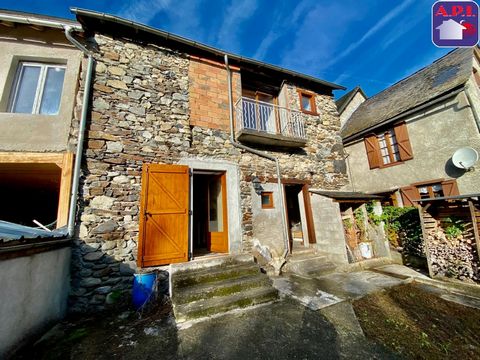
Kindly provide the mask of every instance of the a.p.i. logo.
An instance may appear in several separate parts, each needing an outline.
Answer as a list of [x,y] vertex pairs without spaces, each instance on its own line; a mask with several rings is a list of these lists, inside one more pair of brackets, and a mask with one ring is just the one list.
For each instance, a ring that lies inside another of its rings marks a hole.
[[477,3],[473,1],[437,1],[432,8],[432,40],[435,45],[439,47],[471,47],[476,45],[479,40],[479,7]]

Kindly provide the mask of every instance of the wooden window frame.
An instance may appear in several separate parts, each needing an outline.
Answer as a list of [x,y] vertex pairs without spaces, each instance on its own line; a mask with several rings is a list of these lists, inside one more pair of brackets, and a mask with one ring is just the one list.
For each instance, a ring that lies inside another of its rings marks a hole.
[[[273,193],[274,192],[265,191],[261,193],[261,203],[262,209],[272,209],[274,208]],[[269,202],[268,204],[264,204],[262,200],[263,200],[263,196],[267,196],[269,200]]]
[[[313,115],[318,115],[317,108],[316,110],[315,98],[316,94],[314,93],[303,90],[298,89],[297,91],[299,96],[300,108],[301,111],[306,114]],[[304,96],[309,97],[311,110],[304,109],[303,106],[302,97]]]
[[[381,132],[371,133],[364,138],[367,156],[370,169],[381,168],[385,168],[402,164],[406,161],[413,159],[413,150],[412,150],[405,123],[399,123],[387,129],[382,130]],[[380,145],[380,137],[384,137],[390,163],[385,164],[384,161]],[[397,152],[395,150],[392,140],[393,135],[395,137]],[[397,155],[399,160],[395,160],[395,152]]]

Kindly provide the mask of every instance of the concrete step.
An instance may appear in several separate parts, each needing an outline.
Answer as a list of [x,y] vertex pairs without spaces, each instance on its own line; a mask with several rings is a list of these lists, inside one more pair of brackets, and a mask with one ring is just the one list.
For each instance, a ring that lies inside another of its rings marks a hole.
[[293,254],[288,258],[287,262],[281,271],[285,273],[304,275],[305,276],[317,276],[329,273],[334,271],[337,267],[334,263],[330,261],[326,255],[318,252],[310,251],[312,252],[305,252],[298,254]]
[[180,305],[204,299],[232,295],[236,293],[250,289],[261,287],[268,287],[272,285],[271,280],[263,274],[259,273],[256,275],[251,275],[251,274],[219,281],[203,283],[178,289],[172,296],[173,304]]
[[188,270],[172,273],[172,293],[175,294],[175,292],[182,288],[200,284],[205,284],[212,283],[224,280],[233,279],[245,276],[254,276],[261,273],[259,268],[255,263],[251,262],[249,263],[226,263],[218,266],[200,269],[198,270]]
[[227,296],[215,297],[208,299],[204,299],[184,304],[174,305],[174,312],[177,323],[186,322],[184,321],[197,319],[229,311],[235,309],[243,308],[273,301],[278,300],[278,291],[271,286],[264,286],[256,288],[250,289]]

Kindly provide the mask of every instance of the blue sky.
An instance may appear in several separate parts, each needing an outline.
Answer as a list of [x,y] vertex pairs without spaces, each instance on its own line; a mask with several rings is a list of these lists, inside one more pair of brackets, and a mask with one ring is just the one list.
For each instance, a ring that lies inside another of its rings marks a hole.
[[[114,14],[156,27],[215,47],[301,72],[343,85],[349,89],[359,85],[371,96],[447,53],[449,49],[440,49],[431,44],[431,7],[434,1],[428,0],[294,0],[283,1],[261,0],[109,0],[0,0],[1,8],[72,18],[69,7],[74,6]],[[345,93],[336,90],[336,98]]]

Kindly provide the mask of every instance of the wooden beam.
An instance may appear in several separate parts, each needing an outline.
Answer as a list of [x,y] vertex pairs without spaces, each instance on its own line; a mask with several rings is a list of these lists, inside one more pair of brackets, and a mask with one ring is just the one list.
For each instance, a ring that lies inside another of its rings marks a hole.
[[16,24],[12,22],[5,21],[1,21],[0,24],[6,27],[13,28],[17,27],[16,26]]
[[468,201],[470,210],[471,217],[474,233],[475,240],[477,247],[477,254],[480,254],[480,238],[478,225],[476,217],[476,210],[474,205],[472,201],[470,200]]
[[4,152],[0,152],[0,163],[53,163],[62,168],[63,164],[64,154],[62,153],[30,153]]
[[[68,216],[70,201],[70,195],[72,183],[73,167],[74,153],[66,153],[63,154],[61,178],[59,196],[57,215],[57,228],[67,225],[68,220]],[[76,206],[73,203],[72,206]]]
[[423,215],[423,211],[421,206],[417,206],[418,211],[421,225],[423,240],[424,238],[425,252],[426,256],[429,275],[432,279],[433,277],[433,272],[430,253],[429,248],[427,232],[426,232],[424,220]]

